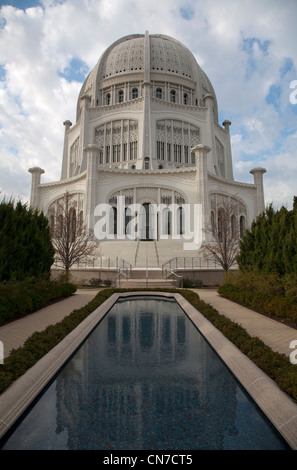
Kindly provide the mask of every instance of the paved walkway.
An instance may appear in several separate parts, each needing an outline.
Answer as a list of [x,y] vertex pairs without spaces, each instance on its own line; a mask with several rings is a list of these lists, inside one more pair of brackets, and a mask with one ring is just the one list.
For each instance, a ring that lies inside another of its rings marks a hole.
[[[293,349],[290,348],[290,342],[297,339],[297,330],[282,324],[219,296],[215,290],[201,289],[193,289],[200,297],[204,301],[210,304],[225,316],[244,327],[250,335],[258,337],[275,351],[289,356]],[[70,297],[61,301],[55,303],[23,318],[12,322],[0,327],[0,341],[2,341],[4,348],[4,357],[8,356],[11,350],[22,346],[27,338],[35,332],[44,330],[48,325],[57,323],[74,310],[86,305],[97,293],[98,289],[78,289],[76,293]]]
[[210,304],[223,315],[240,325],[252,336],[258,337],[260,339],[274,351],[285,354],[289,356],[292,351],[296,349],[296,346],[292,349],[289,347],[292,340],[297,340],[297,329],[292,328],[272,319],[241,306],[229,300],[222,298],[215,290],[201,289],[193,289],[203,301]]
[[22,318],[9,323],[0,327],[0,341],[2,341],[4,349],[4,358],[8,356],[11,350],[22,346],[27,338],[37,331],[43,331],[48,326],[59,322],[66,316],[70,314],[73,310],[78,309],[85,305],[94,298],[98,291],[97,289],[78,289],[75,294],[67,298],[39,310]]

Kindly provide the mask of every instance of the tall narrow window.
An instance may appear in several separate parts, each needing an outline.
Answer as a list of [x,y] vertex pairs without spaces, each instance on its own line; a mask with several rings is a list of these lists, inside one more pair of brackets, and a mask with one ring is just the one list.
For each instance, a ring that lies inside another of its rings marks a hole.
[[173,103],[177,102],[176,101],[176,92],[175,90],[171,90],[170,93],[170,101]]
[[245,218],[246,217],[242,216],[240,218],[240,237],[241,239],[244,235],[245,231]]
[[184,93],[183,97],[184,101],[184,105],[188,105],[188,94],[186,93]]
[[156,91],[156,98],[161,99],[162,99],[162,90],[161,88],[157,88]]
[[138,90],[137,88],[133,88],[132,91],[132,99],[134,99],[138,98]]
[[119,90],[118,95],[118,102],[121,103],[124,101],[124,94],[123,90]]
[[109,105],[110,105],[111,100],[111,96],[109,92],[106,96],[106,104]]

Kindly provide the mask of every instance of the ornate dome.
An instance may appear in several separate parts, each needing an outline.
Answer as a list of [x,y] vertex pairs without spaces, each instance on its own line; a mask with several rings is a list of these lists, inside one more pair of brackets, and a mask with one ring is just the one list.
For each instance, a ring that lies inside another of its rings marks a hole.
[[215,103],[215,108],[217,111],[217,105],[215,93],[211,83],[207,76],[196,61],[192,53],[181,43],[173,38],[159,34],[151,35],[147,34],[135,34],[123,37],[112,44],[102,55],[94,68],[86,79],[82,87],[79,98],[86,93],[91,96],[94,105],[99,94],[99,90],[102,84],[106,84],[108,80],[114,80],[118,76],[120,81],[126,80],[131,81],[142,78],[142,80],[163,80],[173,82],[182,83],[195,91],[196,101],[196,105],[204,107],[203,98],[206,94],[210,94],[214,97]]

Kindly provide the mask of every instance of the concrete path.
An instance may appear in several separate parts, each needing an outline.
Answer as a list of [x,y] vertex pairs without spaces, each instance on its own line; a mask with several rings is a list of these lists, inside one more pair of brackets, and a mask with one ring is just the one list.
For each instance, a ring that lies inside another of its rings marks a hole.
[[99,290],[95,289],[78,289],[75,294],[67,298],[46,307],[26,316],[26,317],[16,320],[0,327],[0,341],[2,341],[4,350],[4,358],[8,356],[12,349],[16,349],[22,346],[27,338],[37,331],[43,331],[48,326],[59,322],[66,316],[70,314],[73,310],[78,309],[85,305],[94,298]]
[[291,341],[296,340],[297,342],[297,329],[292,328],[272,319],[241,306],[220,296],[215,290],[201,289],[193,289],[203,301],[210,304],[220,313],[240,325],[252,336],[259,337],[266,345],[270,346],[272,350],[289,356],[297,347],[290,348]]

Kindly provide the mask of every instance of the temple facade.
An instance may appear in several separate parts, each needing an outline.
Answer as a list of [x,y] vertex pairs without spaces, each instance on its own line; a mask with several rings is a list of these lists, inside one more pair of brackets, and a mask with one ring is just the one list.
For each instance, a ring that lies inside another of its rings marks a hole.
[[[116,41],[104,52],[83,84],[78,99],[75,125],[66,119],[61,175],[60,181],[42,184],[41,179],[43,169],[36,167],[28,169],[32,175],[31,206],[48,214],[52,225],[59,202],[67,192],[72,195],[73,213],[77,220],[83,220],[100,244],[106,257],[116,253],[116,245],[133,240],[154,240],[158,243],[165,239],[168,256],[197,255],[200,242],[212,236],[207,228],[214,220],[223,201],[233,201],[237,208],[231,221],[239,228],[240,237],[264,208],[263,178],[264,168],[252,168],[253,179],[250,184],[235,181],[233,175],[230,135],[230,121],[226,120],[220,125],[218,121],[218,104],[212,84],[191,53],[182,43],[168,36],[146,33],[127,36]],[[193,235],[192,239],[188,236],[177,249],[176,240],[189,232]],[[101,220],[105,209],[105,223]],[[170,246],[175,247],[174,253],[170,251]]]

